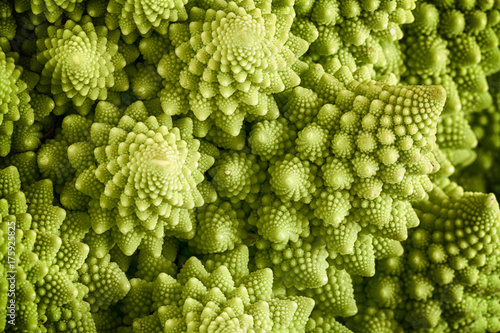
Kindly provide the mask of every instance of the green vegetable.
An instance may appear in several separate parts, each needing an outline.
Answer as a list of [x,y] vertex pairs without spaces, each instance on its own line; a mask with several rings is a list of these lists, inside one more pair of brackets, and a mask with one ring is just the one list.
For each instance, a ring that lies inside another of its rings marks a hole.
[[500,72],[500,1],[355,0],[71,0],[0,0],[0,307],[0,331],[45,333],[234,332],[313,333],[500,332],[500,210],[494,193],[499,194]]

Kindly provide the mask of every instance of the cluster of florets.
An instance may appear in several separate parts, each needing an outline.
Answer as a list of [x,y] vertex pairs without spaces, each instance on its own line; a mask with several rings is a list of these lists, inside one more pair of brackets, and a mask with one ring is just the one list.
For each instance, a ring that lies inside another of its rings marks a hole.
[[[469,179],[480,170],[488,170],[478,186],[481,190],[498,188],[495,149],[500,148],[498,102],[491,99],[498,83],[485,77],[499,71],[499,1],[327,0],[69,0],[0,1],[0,291],[0,331],[97,333],[204,332],[370,333],[500,331],[499,206],[493,194],[466,192],[449,179]],[[9,319],[9,271],[16,270],[15,327]],[[468,170],[459,170],[476,159],[480,155]]]
[[[294,202],[309,204],[314,214],[325,225],[318,232],[324,236],[349,224],[355,238],[347,243],[354,243],[357,234],[361,229],[399,241],[406,239],[406,228],[414,226],[411,213],[400,214],[408,209],[408,202],[422,199],[432,186],[429,176],[440,168],[434,155],[436,127],[445,99],[445,91],[440,87],[405,86],[401,87],[386,85],[361,78],[357,80],[353,78],[347,68],[343,67],[333,76],[322,71],[321,67],[314,67],[304,74],[305,79],[316,76],[303,84],[308,88],[298,87],[288,93],[286,103],[283,108],[288,122],[275,120],[256,123],[251,131],[249,141],[252,150],[266,160],[269,151],[275,152],[268,169],[270,190],[284,203]],[[260,222],[263,217],[254,222],[263,238],[279,243],[301,233],[305,229],[294,211],[294,219],[286,223],[294,225],[293,229],[283,227],[279,232]],[[287,138],[284,134],[293,129],[297,132],[295,144],[286,151],[280,148]],[[327,246],[334,250],[337,242],[328,242]],[[267,205],[274,201],[263,198],[261,202]]]
[[451,182],[444,189],[436,188],[429,194],[429,201],[421,201],[415,204],[416,210],[421,222],[420,226],[410,231],[409,240],[404,248],[406,252],[403,258],[397,257],[385,259],[381,264],[374,278],[360,285],[359,292],[363,291],[368,297],[360,294],[359,299],[367,299],[363,312],[370,312],[369,307],[374,307],[388,311],[397,317],[398,329],[426,329],[438,326],[459,331],[471,326],[478,331],[495,332],[498,328],[498,322],[492,312],[499,300],[493,289],[498,288],[496,259],[498,248],[497,234],[500,224],[500,210],[496,200],[492,194],[465,192]]
[[376,76],[381,77],[387,73],[392,73],[398,76],[405,71],[402,54],[398,42],[403,36],[402,27],[414,21],[412,10],[416,8],[414,1],[334,1],[299,1],[294,4],[298,17],[293,23],[292,31],[312,44],[306,56],[312,61],[321,63],[330,74],[342,66],[346,66],[353,70],[360,66],[368,65],[377,68]]
[[498,4],[491,2],[448,2],[444,1],[424,2],[417,4],[414,13],[415,21],[405,27],[402,49],[406,57],[407,72],[402,77],[403,81],[412,84],[439,84],[444,86],[449,94],[444,111],[438,126],[437,141],[449,160],[457,167],[463,167],[472,163],[476,156],[473,150],[477,144],[468,122],[465,118],[467,114],[487,108],[492,104],[491,93],[488,88],[487,77],[499,71],[500,51],[498,47],[499,9]]
[[477,2],[449,4],[442,2],[429,3],[421,1],[414,10],[415,21],[407,27],[404,43],[407,47],[404,51],[408,58],[408,76],[404,79],[417,83],[428,81],[433,82],[437,77],[450,76],[454,82],[454,86],[446,87],[451,90],[456,89],[462,105],[467,112],[476,111],[488,106],[491,102],[486,77],[498,71],[498,61],[500,54],[496,32],[498,28],[498,5],[492,2],[486,3]]
[[34,120],[34,114],[33,110],[29,104],[30,98],[27,89],[27,84],[20,78],[23,71],[21,67],[16,65],[15,54],[8,52],[11,46],[3,48],[0,42],[0,156],[5,157],[11,150],[12,142],[12,138],[14,131],[14,126],[29,126],[33,124]]
[[[493,104],[479,112],[471,113],[467,118],[478,141],[478,145],[474,156],[477,156],[474,162],[461,171],[460,174],[454,175],[454,180],[463,186],[466,190],[470,191],[487,192],[492,190],[498,194],[499,174],[494,170],[500,158],[496,152],[500,149],[500,115],[497,111],[500,101],[500,95],[497,87],[492,86]],[[492,78],[493,83],[498,77],[497,73]],[[477,170],[481,170],[478,177]]]
[[62,105],[71,100],[81,113],[86,114],[95,100],[107,100],[108,90],[123,91],[128,89],[128,81],[120,82],[117,78],[121,69],[126,65],[126,61],[118,51],[119,33],[109,33],[105,27],[101,26],[95,27],[90,17],[86,16],[80,22],[68,21],[62,26],[44,26],[37,30],[39,40],[37,44],[38,50],[34,67],[41,70],[42,75],[39,84],[39,89],[46,93],[51,93],[57,105]]
[[[165,88],[160,94],[163,109],[168,114],[184,114],[191,110],[196,118],[203,121],[210,117],[221,130],[233,136],[238,135],[247,116],[260,116],[268,114],[276,105],[272,95],[298,85],[300,80],[292,67],[307,49],[308,43],[289,31],[294,15],[293,8],[286,5],[281,6],[271,5],[271,0],[260,3],[258,7],[252,2],[238,1],[214,3],[210,6],[200,3],[190,11],[189,23],[176,23],[169,26],[169,35],[176,36],[170,41],[175,48],[164,55],[158,65],[158,72],[167,82]],[[281,22],[276,27],[274,22]]]
[[[91,304],[97,310],[114,304],[129,291],[130,285],[123,271],[114,263],[98,264],[89,259],[89,246],[82,241],[86,231],[79,214],[68,213],[60,207],[52,205],[54,199],[52,182],[47,179],[28,185],[21,191],[21,182],[18,170],[12,166],[0,171],[0,195],[2,204],[1,225],[2,249],[0,263],[2,278],[1,284],[8,287],[10,283],[6,278],[16,272],[15,288],[10,288],[16,295],[15,303],[16,327],[28,331],[35,331],[44,327],[50,330],[64,331],[70,329],[92,332],[96,331],[95,325],[91,312]],[[0,329],[10,328],[9,316],[6,316],[7,303],[11,297],[4,293],[1,300],[4,307]],[[93,276],[86,278],[82,272],[90,269]]]
[[174,124],[168,115],[150,116],[144,103],[139,101],[129,106],[123,116],[115,105],[104,102],[97,106],[93,124],[90,128],[90,142],[77,142],[68,147],[68,160],[77,173],[74,183],[75,189],[90,197],[87,207],[79,207],[89,211],[93,231],[98,234],[111,233],[112,237],[125,254],[132,255],[144,239],[150,251],[156,253],[160,250],[165,229],[181,232],[191,231],[193,227],[189,219],[180,224],[179,217],[183,210],[191,210],[204,204],[205,200],[197,187],[204,179],[203,173],[214,163],[213,157],[199,152],[200,142],[192,136],[192,124],[189,118],[179,120]]
[[132,41],[136,39],[138,34],[147,35],[153,30],[161,34],[167,34],[169,23],[174,22],[179,20],[183,21],[187,19],[187,13],[185,7],[187,0],[154,1],[128,0],[111,0],[107,6],[106,21],[107,27],[113,30],[118,28],[128,41]]
[[[273,272],[266,268],[249,273],[248,266],[249,254],[246,246],[241,246],[236,249],[213,258],[208,258],[203,262],[193,256],[187,261],[177,275],[177,279],[165,273],[160,273],[154,281],[135,279],[131,280],[132,288],[128,296],[123,301],[123,307],[128,313],[124,323],[131,322],[134,332],[146,332],[167,330],[171,332],[215,332],[226,331],[237,332],[241,331],[260,332],[291,331],[304,332],[309,315],[314,307],[314,301],[308,297],[298,296],[284,296],[278,297],[273,295]],[[151,299],[149,307],[145,307],[138,303],[137,300]]]

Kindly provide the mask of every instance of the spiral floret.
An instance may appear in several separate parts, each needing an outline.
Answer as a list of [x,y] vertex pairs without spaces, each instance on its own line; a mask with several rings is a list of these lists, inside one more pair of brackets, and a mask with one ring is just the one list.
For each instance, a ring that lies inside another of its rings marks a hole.
[[30,0],[28,1],[24,1],[20,3],[16,3],[15,8],[17,12],[21,13],[31,9],[31,12],[36,15],[42,14],[49,22],[53,23],[57,21],[64,13],[70,16],[74,19],[79,19],[84,9],[83,2],[86,0],[69,0],[65,1],[55,0]]
[[233,201],[246,200],[250,202],[254,202],[260,189],[260,185],[265,176],[254,155],[234,152],[229,152],[221,155],[209,173],[213,178],[212,182],[219,195],[228,198]]
[[287,154],[284,158],[278,161],[268,169],[271,177],[269,182],[274,192],[284,201],[303,201],[307,203],[311,201],[311,195],[316,189],[314,182],[315,175],[309,161],[303,161],[291,154]]
[[71,20],[67,21],[64,26],[52,25],[38,31],[39,39],[37,43],[38,52],[36,56],[37,66],[41,72],[40,89],[53,95],[55,103],[59,106],[71,101],[81,113],[87,113],[95,100],[106,100],[109,89],[116,91],[123,91],[128,89],[128,79],[119,81],[116,76],[121,73],[126,79],[126,74],[120,72],[126,63],[124,58],[118,51],[118,43],[119,34],[114,32],[110,33],[104,26],[95,26],[89,17],[85,17],[77,23]]
[[[298,85],[301,80],[291,67],[307,49],[307,42],[289,32],[293,18],[293,10],[287,6],[281,7],[261,4],[256,8],[254,2],[224,2],[220,4],[213,4],[212,8],[194,7],[191,11],[189,28],[186,22],[173,24],[169,27],[169,36],[175,36],[172,42],[176,50],[164,56],[158,65],[158,73],[168,81],[165,88],[161,93],[162,105],[167,114],[180,114],[192,110],[198,119],[204,120],[212,115],[218,127],[234,136],[238,134],[246,115],[265,115],[269,109],[276,109],[276,103],[270,94],[277,93]],[[274,28],[276,22],[282,23]],[[181,102],[187,98],[189,103]]]
[[[129,312],[134,330],[139,332],[164,331],[179,333],[191,330],[198,332],[244,332],[305,331],[307,319],[315,304],[311,298],[301,296],[273,297],[273,271],[267,268],[251,272],[235,271],[221,262],[217,262],[209,268],[208,262],[204,263],[194,256],[187,260],[176,279],[162,272],[152,283],[133,278],[131,291],[124,301],[124,309],[137,309],[135,299],[151,299],[150,305],[139,311]],[[242,249],[227,252],[228,257],[236,258],[240,267],[246,267],[248,263],[248,249],[244,246],[247,256],[237,256]]]
[[171,0],[167,1],[147,0],[113,0],[109,2],[107,9],[113,21],[117,21],[122,33],[127,36],[136,34],[138,30],[141,35],[147,35],[152,29],[161,34],[168,34],[168,26],[170,22],[187,20],[187,13],[184,7],[188,1],[186,0]]
[[13,142],[16,143],[16,139],[13,139],[13,134],[15,130],[24,129],[33,124],[34,118],[33,108],[28,104],[31,99],[28,93],[27,84],[20,78],[23,71],[21,67],[16,65],[16,55],[5,51],[0,45],[0,156],[4,158],[11,150]]
[[[182,130],[173,126],[169,116],[164,115],[159,117],[148,117],[145,105],[140,101],[130,105],[123,117],[115,122],[95,122],[91,129],[91,140],[96,147],[93,151],[97,162],[81,172],[76,181],[76,188],[93,199],[89,202],[92,227],[96,233],[101,234],[113,228],[112,233],[118,244],[125,254],[132,254],[143,239],[149,243],[150,236],[161,244],[163,228],[181,231],[189,231],[193,226],[181,225],[187,230],[178,230],[180,210],[192,209],[204,205],[204,200],[197,187],[204,179],[203,173],[214,163],[213,157],[198,152],[200,142],[193,138],[189,130],[193,126],[181,126]],[[101,110],[106,110],[103,103]],[[191,120],[187,118],[188,125]]]
[[470,328],[479,331],[491,332],[497,330],[497,317],[495,308],[498,303],[498,228],[500,224],[500,210],[494,195],[474,192],[464,192],[462,188],[451,182],[442,187],[436,186],[429,194],[428,199],[413,203],[421,224],[410,231],[408,241],[404,243],[404,256],[396,256],[377,262],[377,274],[371,279],[366,279],[355,287],[357,301],[363,299],[362,314],[351,323],[365,317],[371,306],[390,312],[400,329],[409,330],[431,329],[436,330],[446,327],[453,331],[463,331]]

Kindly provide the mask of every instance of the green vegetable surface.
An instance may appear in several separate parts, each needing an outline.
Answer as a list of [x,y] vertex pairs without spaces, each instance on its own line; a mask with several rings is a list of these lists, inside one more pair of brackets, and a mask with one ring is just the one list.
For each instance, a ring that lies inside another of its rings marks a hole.
[[31,333],[199,333],[468,333],[500,332],[500,148],[500,0],[0,0],[0,331]]

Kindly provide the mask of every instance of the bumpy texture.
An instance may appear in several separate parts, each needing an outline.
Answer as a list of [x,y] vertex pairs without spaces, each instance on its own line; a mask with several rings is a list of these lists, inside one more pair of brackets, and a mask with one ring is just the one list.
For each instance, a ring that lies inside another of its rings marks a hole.
[[34,15],[38,15],[42,14],[49,22],[53,23],[57,21],[64,14],[66,14],[77,20],[80,18],[84,9],[83,2],[86,0],[71,0],[67,1],[57,0],[28,0],[24,1],[20,1],[16,2],[15,8],[17,12],[22,13],[30,9]]
[[197,228],[195,237],[189,241],[190,245],[195,247],[198,252],[205,253],[215,253],[233,249],[235,245],[241,242],[240,229],[243,224],[238,218],[236,211],[228,202],[219,201],[212,204],[208,204],[198,211],[196,218],[197,220]]
[[[16,235],[16,225],[17,219],[14,213],[21,214],[26,213],[27,208],[24,195],[20,190],[21,184],[18,171],[12,166],[4,169],[0,169],[0,200],[1,204],[0,215],[0,274],[1,272],[0,286],[3,292],[0,296],[0,330],[5,330],[8,321],[15,318],[15,308],[11,310],[7,308],[10,304],[8,295],[11,293],[10,289],[15,290],[15,274],[9,273],[18,271],[19,269],[15,259],[12,254],[21,247],[15,243],[20,240],[19,235]],[[23,300],[26,304],[30,300],[29,305],[33,307],[33,299]],[[16,201],[20,201],[18,207],[15,207],[17,203],[11,199],[16,199],[16,195],[18,197]],[[14,277],[13,283],[11,284],[12,277]],[[10,201],[6,199],[10,197]]]
[[328,280],[326,270],[329,266],[326,260],[328,253],[323,245],[314,243],[314,238],[310,237],[303,239],[299,239],[295,242],[290,242],[285,246],[262,241],[257,245],[260,250],[255,257],[255,263],[257,268],[271,267],[278,280],[279,278],[286,287],[294,287],[300,290],[307,288],[317,288],[326,284]]
[[403,56],[398,43],[403,36],[402,27],[414,21],[412,10],[415,8],[415,1],[358,1],[316,0],[314,1],[297,1],[294,6],[298,16],[291,29],[294,33],[310,42],[311,46],[306,56],[307,60],[322,64],[329,73],[333,73],[341,66],[346,66],[353,70],[361,66],[369,66],[375,69],[374,74],[379,78],[389,73],[398,76],[404,72]]
[[165,89],[161,93],[162,107],[167,114],[184,114],[190,109],[198,119],[204,120],[211,116],[216,126],[235,137],[240,132],[244,119],[249,115],[264,115],[277,106],[272,95],[300,84],[300,79],[291,67],[307,49],[308,45],[306,41],[293,35],[289,30],[293,20],[294,13],[293,8],[287,5],[271,5],[271,1],[265,1],[255,4],[249,1],[225,2],[213,2],[210,8],[203,2],[195,2],[190,12],[189,24],[179,23],[170,25],[169,30],[171,42],[175,49],[164,55],[158,66],[158,72],[166,81]]
[[[93,231],[98,234],[109,232],[122,251],[128,255],[132,255],[142,241],[150,251],[158,256],[163,240],[164,229],[170,230],[187,231],[192,229],[191,223],[179,224],[179,216],[183,210],[190,209],[203,205],[205,201],[197,187],[204,179],[203,174],[213,163],[213,157],[199,152],[200,142],[192,137],[192,124],[189,118],[179,120],[178,127],[174,127],[170,118],[165,115],[148,117],[147,108],[142,102],[137,102],[128,107],[122,117],[118,111],[117,107],[105,102],[97,106],[95,121],[90,130],[90,136],[93,147],[93,156],[88,156],[89,151],[84,145],[73,144],[68,149],[69,159],[75,169],[79,170],[75,184],[76,189],[90,197],[89,210]],[[77,157],[81,155],[88,157],[87,161]]]
[[500,100],[500,96],[497,82],[499,78],[498,73],[489,78],[489,90],[493,96],[494,104],[478,112],[472,113],[468,116],[468,120],[478,141],[477,154],[473,154],[477,157],[471,165],[461,170],[453,175],[453,179],[456,181],[468,191],[493,192],[498,196],[500,192],[500,181],[496,167],[498,164],[498,154],[496,153],[500,147],[500,114],[498,111]]
[[[499,208],[493,194],[465,192],[452,181],[493,191],[497,189],[498,107],[498,77],[485,78],[499,71],[500,6],[498,1],[330,0],[17,0],[0,0],[0,331],[46,333],[149,332],[427,333],[500,332]],[[7,270],[16,270],[16,327],[7,322],[9,305]]]
[[[17,169],[12,166],[0,171],[2,214],[2,231],[7,236],[9,231],[12,236],[9,252],[9,271],[15,271],[15,295],[15,327],[27,331],[45,330],[76,332],[96,332],[89,304],[84,299],[88,294],[88,289],[78,282],[78,271],[84,263],[89,253],[89,246],[83,242],[76,228],[62,227],[63,223],[71,219],[62,208],[52,205],[54,198],[52,182],[48,179],[39,181],[27,186],[20,192],[21,183]],[[2,259],[2,264],[8,262],[6,254]],[[5,322],[1,321],[2,330],[5,326]],[[4,294],[3,302],[7,297],[7,293]],[[7,332],[12,326],[10,321]],[[6,318],[3,312],[2,321]]]
[[290,241],[297,242],[300,235],[306,235],[309,231],[308,225],[309,221],[302,213],[300,204],[289,202],[284,202],[272,195],[268,194],[262,196],[255,208],[249,216],[248,223],[256,226],[258,234],[268,241],[277,244],[285,244]]
[[266,177],[257,161],[256,156],[247,154],[234,152],[229,152],[221,154],[214,166],[209,172],[212,177],[212,183],[220,196],[229,198],[232,201],[238,201],[245,200],[249,202],[255,201],[258,195],[262,181]]
[[[284,133],[290,128],[297,128],[297,138],[293,147],[274,157],[268,170],[270,188],[283,202],[298,201],[307,202],[320,222],[313,222],[317,227],[312,231],[325,240],[329,251],[334,256],[348,255],[353,251],[357,236],[361,230],[388,240],[403,241],[407,236],[406,229],[415,227],[418,223],[408,203],[423,199],[432,186],[429,176],[439,170],[439,165],[434,155],[437,123],[446,97],[444,89],[438,86],[393,86],[367,80],[367,72],[359,68],[356,80],[345,66],[332,75],[324,72],[320,65],[309,67],[302,77],[304,87],[298,87],[283,94],[285,117],[289,120],[278,123]],[[373,261],[369,270],[362,270],[367,274],[374,274]],[[304,147],[314,147],[316,143],[318,150]],[[327,151],[329,156],[323,155],[322,151]],[[255,141],[251,140],[252,149]]]
[[[496,33],[498,22],[498,4],[476,2],[462,3],[437,2],[433,3],[423,2],[418,4],[415,10],[415,21],[407,27],[406,33],[402,43],[409,58],[417,60],[408,62],[409,75],[406,79],[416,83],[424,83],[444,77],[450,76],[456,86],[451,88],[458,91],[459,102],[466,112],[477,111],[489,105],[491,101],[487,88],[486,77],[498,71],[498,60],[500,55]],[[417,45],[421,46],[418,53],[413,51]],[[452,98],[451,103],[457,103]]]
[[[233,250],[208,260],[206,265],[194,256],[187,260],[175,279],[169,275],[162,273],[152,282],[136,279],[131,280],[132,288],[130,293],[123,301],[124,309],[129,311],[124,323],[131,323],[134,332],[153,332],[166,330],[172,332],[304,332],[307,319],[314,306],[314,300],[301,296],[277,297],[273,296],[273,273],[269,268],[248,273],[248,249],[243,246]],[[137,299],[145,300],[150,299],[149,306],[140,308]],[[236,258],[232,264],[226,263],[226,258]]]
[[468,113],[480,111],[490,106],[492,102],[491,94],[488,89],[487,76],[499,71],[500,51],[498,47],[498,4],[493,2],[449,2],[445,1],[418,3],[414,13],[416,20],[405,29],[405,35],[401,43],[403,51],[407,57],[407,71],[402,80],[411,84],[442,84],[447,90],[449,96],[441,119],[438,126],[438,143],[452,163],[459,169],[474,162],[475,155],[473,151],[477,144],[470,126],[465,118]]
[[[440,330],[446,328],[444,332],[460,331],[472,328],[477,332],[495,332],[498,328],[496,311],[492,309],[498,301],[498,295],[493,291],[498,285],[498,271],[496,265],[498,249],[497,234],[500,223],[500,209],[493,194],[466,192],[455,184],[450,183],[442,188],[435,187],[427,200],[414,203],[421,225],[410,231],[409,240],[405,244],[405,255],[401,257],[393,257],[381,262],[375,277],[356,287],[358,304],[364,304],[361,312],[367,314],[378,308],[382,311],[389,311],[392,315],[385,319],[385,325],[391,326],[391,316],[394,316],[398,324],[394,331],[406,330],[415,331],[426,329]],[[354,328],[359,319],[355,319],[351,323]]]
[[28,85],[20,78],[23,70],[20,66],[16,65],[16,59],[18,55],[14,53],[10,53],[10,47],[3,48],[0,44],[0,156],[4,158],[11,150],[12,145],[16,143],[15,138],[13,141],[13,134],[15,130],[32,125],[34,121],[34,111],[29,103],[31,99],[28,93]]
[[187,19],[187,13],[185,7],[187,0],[173,0],[167,1],[145,0],[111,0],[107,7],[109,17],[107,19],[109,29],[117,29],[115,22],[117,22],[122,33],[127,36],[132,35],[138,30],[141,35],[147,35],[153,29],[161,34],[167,34],[168,30],[168,26],[170,22],[183,21]]
[[2,1],[0,4],[0,16],[2,19],[0,23],[0,37],[3,37],[9,40],[11,40],[15,37],[16,33],[17,27],[16,21],[13,15],[13,7],[10,3],[6,1]]
[[108,33],[106,27],[94,25],[88,16],[77,22],[69,20],[62,26],[45,26],[37,30],[38,36],[36,61],[35,68],[41,72],[39,89],[52,94],[57,105],[62,105],[71,100],[80,112],[84,114],[88,113],[92,103],[97,100],[106,100],[109,90],[122,91],[128,90],[128,80],[121,82],[117,81],[117,76],[126,63],[124,58],[118,51],[118,33]]

